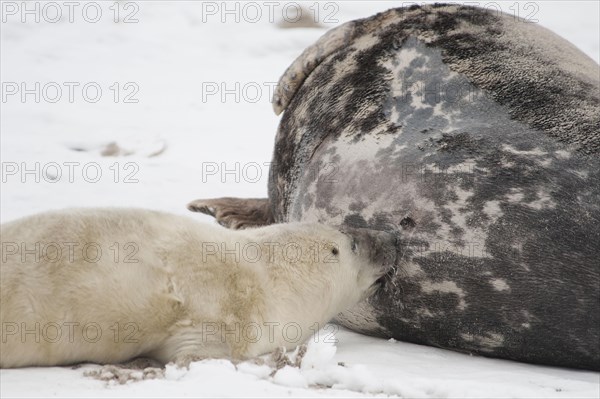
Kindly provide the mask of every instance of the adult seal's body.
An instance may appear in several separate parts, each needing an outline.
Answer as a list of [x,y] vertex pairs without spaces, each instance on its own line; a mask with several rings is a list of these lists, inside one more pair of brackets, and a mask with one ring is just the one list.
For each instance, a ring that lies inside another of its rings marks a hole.
[[277,133],[268,199],[221,199],[192,201],[189,208],[214,215],[221,224],[234,228],[294,221],[311,221],[397,231],[403,258],[375,295],[355,309],[338,316],[339,323],[365,333],[485,355],[552,365],[599,369],[600,287],[600,125],[598,65],[568,42],[540,26],[506,15],[471,7],[437,5],[390,10],[367,19],[352,21],[331,31],[303,53],[284,73],[273,100],[277,114],[285,110]]

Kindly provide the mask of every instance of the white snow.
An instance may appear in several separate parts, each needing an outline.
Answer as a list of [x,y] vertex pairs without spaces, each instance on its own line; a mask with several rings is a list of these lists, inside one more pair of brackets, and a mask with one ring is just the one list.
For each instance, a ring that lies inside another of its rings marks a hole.
[[[22,2],[3,1],[0,37],[0,76],[2,91],[0,118],[2,175],[0,213],[2,222],[50,209],[78,206],[132,206],[166,210],[211,222],[211,218],[187,212],[185,206],[191,199],[227,196],[266,197],[268,167],[278,121],[271,109],[270,92],[284,70],[301,51],[324,33],[325,29],[279,29],[276,24],[285,12],[294,18],[294,7],[284,2],[227,3],[230,10],[238,7],[238,23],[235,14],[223,14],[223,2],[204,3],[184,1],[97,2],[103,12],[97,23],[87,22],[95,17],[93,7],[78,2],[69,23],[68,7],[57,1],[64,17],[53,24],[56,9],[42,2],[28,2],[34,14],[21,15]],[[336,335],[338,343],[311,342],[300,368],[287,366],[271,377],[272,368],[247,362],[235,365],[226,360],[210,360],[193,363],[189,370],[168,366],[164,378],[117,385],[84,376],[84,371],[99,367],[90,364],[81,368],[35,368],[0,371],[0,397],[172,397],[239,396],[250,397],[301,396],[508,397],[600,397],[600,374],[476,357],[428,347],[368,337],[341,329]],[[497,2],[506,13],[534,14],[539,23],[566,37],[594,59],[599,60],[599,6],[597,2],[554,1],[550,2]],[[399,2],[306,2],[306,9],[319,10],[319,19],[326,28],[403,4]],[[123,18],[130,14],[138,23],[123,23]],[[97,102],[91,102],[98,87],[103,91]],[[119,153],[112,158],[100,155],[107,150]],[[39,8],[40,22],[35,22],[35,3]],[[119,10],[119,23],[113,22],[115,8]],[[21,88],[30,90],[22,102]],[[35,102],[36,81],[40,100]]]
[[189,370],[168,364],[164,378],[131,382],[124,384],[102,382],[82,375],[86,371],[99,366],[87,365],[77,369],[63,368],[37,368],[0,370],[1,383],[0,392],[2,397],[202,397],[223,396],[246,397],[325,397],[394,396],[415,398],[440,397],[466,397],[487,398],[510,397],[568,397],[598,397],[599,373],[545,367],[473,356],[413,344],[364,336],[340,328],[337,334],[337,346],[322,339],[309,341],[308,349],[300,368],[286,366],[271,377],[272,367],[246,362],[235,365],[223,358],[192,363]]

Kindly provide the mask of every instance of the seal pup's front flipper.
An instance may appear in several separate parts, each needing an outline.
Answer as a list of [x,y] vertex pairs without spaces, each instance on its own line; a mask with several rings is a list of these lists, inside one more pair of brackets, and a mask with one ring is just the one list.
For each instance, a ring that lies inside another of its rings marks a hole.
[[200,199],[190,202],[187,207],[190,211],[203,213],[215,217],[218,223],[225,227],[233,229],[242,229],[268,225],[273,223],[272,215],[268,198],[237,198],[226,197],[214,199]]

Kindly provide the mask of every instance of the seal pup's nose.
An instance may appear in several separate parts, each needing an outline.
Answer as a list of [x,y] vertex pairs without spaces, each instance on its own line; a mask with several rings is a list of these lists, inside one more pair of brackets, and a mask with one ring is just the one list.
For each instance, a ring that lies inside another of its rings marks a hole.
[[345,227],[340,230],[353,238],[352,250],[358,254],[368,259],[369,263],[379,268],[376,274],[383,275],[393,268],[396,264],[398,256],[398,233],[394,232],[383,231],[365,228],[357,228]]

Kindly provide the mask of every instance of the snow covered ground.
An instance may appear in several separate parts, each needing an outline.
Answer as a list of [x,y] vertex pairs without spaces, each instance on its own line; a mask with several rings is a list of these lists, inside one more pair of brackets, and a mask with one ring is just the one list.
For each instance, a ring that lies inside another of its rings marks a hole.
[[122,385],[115,382],[109,383],[82,376],[84,372],[98,367],[91,364],[75,370],[68,368],[44,368],[1,371],[1,384],[0,393],[2,397],[191,397],[324,397],[397,396],[409,398],[432,397],[460,398],[464,397],[483,398],[527,397],[532,398],[569,398],[598,397],[598,373],[551,368],[470,356],[439,349],[363,336],[343,329],[337,333],[337,347],[326,339],[328,333],[321,334],[317,342],[310,341],[308,350],[299,369],[287,366],[270,378],[271,368],[246,362],[235,366],[227,360],[209,360],[193,363],[189,370],[168,366],[164,378],[130,382]]
[[[21,2],[3,1],[0,46],[0,73],[2,96],[0,115],[2,178],[0,197],[0,217],[3,222],[45,210],[77,206],[137,206],[174,212],[210,222],[210,218],[188,212],[184,207],[191,199],[227,196],[265,197],[268,167],[278,120],[269,103],[271,90],[289,63],[329,27],[403,4],[399,2],[304,2],[305,12],[318,19],[323,28],[283,29],[277,24],[284,18],[295,19],[295,3],[277,2],[240,3],[173,1],[99,1],[95,3],[29,2],[25,13]],[[332,396],[395,395],[407,397],[600,397],[600,373],[535,366],[470,356],[427,347],[372,338],[341,330],[335,346],[322,340],[311,344],[300,369],[287,368],[270,377],[270,368],[247,363],[236,366],[222,359],[194,363],[189,371],[169,367],[165,378],[113,385],[84,376],[84,371],[97,367],[0,370],[0,397],[210,396]],[[594,1],[512,2],[482,2],[478,4],[533,19],[570,40],[595,60],[599,59],[599,4]],[[117,156],[102,156],[103,152],[113,152]]]

